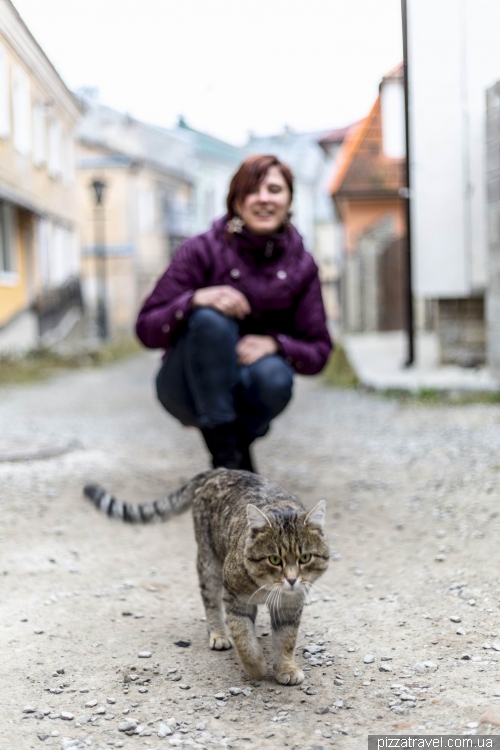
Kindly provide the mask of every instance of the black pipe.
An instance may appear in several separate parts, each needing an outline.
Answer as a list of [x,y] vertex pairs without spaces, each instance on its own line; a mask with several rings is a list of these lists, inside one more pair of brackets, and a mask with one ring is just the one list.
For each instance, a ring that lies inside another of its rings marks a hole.
[[404,287],[406,292],[405,304],[407,340],[407,356],[404,366],[409,368],[415,361],[414,340],[414,321],[412,275],[412,246],[411,223],[411,191],[410,168],[410,132],[409,109],[408,64],[407,0],[401,0],[403,47],[404,92],[405,112],[406,178],[406,189],[404,193],[406,213],[406,247],[407,251],[406,274]]

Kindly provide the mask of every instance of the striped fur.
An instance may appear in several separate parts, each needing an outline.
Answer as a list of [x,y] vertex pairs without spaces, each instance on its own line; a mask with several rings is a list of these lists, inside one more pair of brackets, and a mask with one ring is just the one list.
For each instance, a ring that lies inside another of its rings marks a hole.
[[246,673],[258,679],[265,677],[267,668],[265,656],[254,630],[258,604],[266,604],[270,614],[272,631],[272,670],[279,684],[297,685],[304,679],[304,674],[294,661],[294,650],[303,606],[314,589],[316,580],[328,567],[329,549],[323,533],[325,502],[321,500],[309,513],[294,496],[267,479],[246,471],[217,468],[197,475],[180,489],[153,503],[137,504],[122,503],[98,485],[86,485],[84,492],[98,509],[110,516],[131,522],[148,523],[156,520],[165,521],[192,506],[195,534],[198,548],[197,565],[201,593],[205,608],[210,648],[223,651],[235,646]]
[[125,522],[138,523],[149,523],[157,521],[167,521],[172,517],[185,511],[191,506],[196,492],[205,482],[208,474],[214,473],[210,471],[201,473],[197,475],[181,488],[167,495],[161,499],[148,503],[139,504],[125,503],[115,498],[102,486],[95,484],[86,485],[83,490],[84,495],[90,499],[97,509],[111,517],[120,519]]

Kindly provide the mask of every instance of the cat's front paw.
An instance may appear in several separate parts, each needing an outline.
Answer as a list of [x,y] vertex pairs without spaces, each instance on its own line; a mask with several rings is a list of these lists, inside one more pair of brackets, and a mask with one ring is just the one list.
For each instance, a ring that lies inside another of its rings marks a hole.
[[264,657],[253,660],[246,660],[242,659],[242,664],[246,672],[251,676],[255,678],[262,678],[266,676],[267,670],[267,666]]
[[227,633],[219,631],[212,631],[209,635],[209,645],[210,649],[219,651],[231,649],[232,645],[227,634]]
[[304,674],[302,670],[294,665],[288,666],[282,670],[275,671],[275,677],[277,681],[281,684],[286,685],[296,685],[302,683],[304,679]]

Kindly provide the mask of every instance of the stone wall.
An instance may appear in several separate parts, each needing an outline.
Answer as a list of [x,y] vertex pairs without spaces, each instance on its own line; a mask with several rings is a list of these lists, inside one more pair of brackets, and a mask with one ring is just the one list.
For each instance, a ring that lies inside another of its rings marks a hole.
[[454,364],[464,367],[474,367],[485,363],[485,356],[486,333],[484,319],[484,298],[480,296],[460,299],[438,299],[437,330],[440,348],[440,358],[442,364]]

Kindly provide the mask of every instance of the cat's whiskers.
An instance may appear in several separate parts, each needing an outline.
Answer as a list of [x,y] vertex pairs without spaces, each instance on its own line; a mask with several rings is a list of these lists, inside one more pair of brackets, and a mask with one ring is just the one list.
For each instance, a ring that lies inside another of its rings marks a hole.
[[281,611],[281,600],[283,593],[283,588],[280,587],[278,595],[278,610],[280,622],[280,626],[282,624],[281,615],[280,617]]
[[324,589],[328,592],[332,594],[336,594],[337,592],[332,588],[326,584],[322,582],[323,583],[319,584],[315,582],[307,582],[309,583],[313,586],[319,589]]
[[316,603],[321,600],[314,590],[317,589],[319,593],[323,596],[323,592],[319,589],[310,581],[306,582],[307,586],[306,589],[308,596],[307,604],[310,606],[311,604]]
[[269,612],[271,623],[272,628],[275,629],[275,625],[274,616],[271,603],[272,599],[274,596],[274,588],[273,590],[270,594],[270,595],[266,601],[266,605]]
[[305,585],[303,588],[303,592],[304,600],[307,606],[310,606],[313,602],[310,595],[309,589]]
[[[269,587],[275,585],[273,584],[266,583],[258,588],[250,597],[247,601],[247,605],[251,605],[250,604],[252,600],[260,591],[264,590],[268,590]],[[266,601],[267,603],[267,599],[266,597]]]
[[319,584],[310,582],[310,586],[314,589],[315,589],[323,596],[327,595],[328,596],[334,595],[336,592],[331,588],[322,584],[321,585]]
[[308,593],[306,586],[303,586],[301,591],[303,596],[304,602],[308,607],[310,603]]
[[[277,583],[273,586],[268,606],[269,611],[272,625],[275,630],[279,628],[278,627],[277,616],[279,616],[279,611],[276,606],[276,602],[280,594],[281,584]],[[278,619],[281,625],[281,618]]]
[[277,588],[277,584],[274,584],[266,603],[269,611],[271,622],[273,629],[276,629],[276,622],[274,616],[273,608],[274,600],[276,596]]
[[269,609],[269,603],[271,598],[273,594],[274,589],[276,584],[271,584],[271,587],[267,596],[264,603]]

